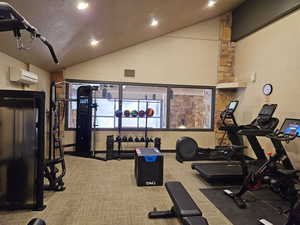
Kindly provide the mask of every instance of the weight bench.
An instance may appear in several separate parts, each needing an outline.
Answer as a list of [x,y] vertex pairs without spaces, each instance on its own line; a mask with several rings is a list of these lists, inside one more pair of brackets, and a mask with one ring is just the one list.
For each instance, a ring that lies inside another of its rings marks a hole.
[[167,191],[173,203],[173,205],[170,210],[166,211],[157,211],[155,207],[152,212],[149,212],[148,217],[152,219],[163,218],[172,218],[177,217],[183,225],[208,225],[207,221],[202,215],[201,211],[184,187],[180,182],[167,182],[165,185]]

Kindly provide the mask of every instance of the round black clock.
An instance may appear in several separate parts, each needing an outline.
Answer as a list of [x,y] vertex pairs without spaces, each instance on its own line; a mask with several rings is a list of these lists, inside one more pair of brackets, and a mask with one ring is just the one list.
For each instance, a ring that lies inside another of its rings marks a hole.
[[273,86],[270,84],[265,84],[263,87],[263,91],[264,95],[268,96],[272,93],[273,89]]

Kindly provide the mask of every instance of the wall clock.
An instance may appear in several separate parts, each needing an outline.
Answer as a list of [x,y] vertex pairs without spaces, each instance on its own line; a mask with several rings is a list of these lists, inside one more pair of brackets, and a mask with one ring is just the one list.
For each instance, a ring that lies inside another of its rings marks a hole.
[[272,93],[273,89],[273,86],[270,84],[265,84],[263,87],[263,91],[264,95],[268,96]]

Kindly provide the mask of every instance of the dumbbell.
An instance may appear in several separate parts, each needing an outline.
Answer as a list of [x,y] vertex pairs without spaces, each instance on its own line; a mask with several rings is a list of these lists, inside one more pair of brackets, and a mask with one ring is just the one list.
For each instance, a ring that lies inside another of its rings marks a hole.
[[152,137],[150,137],[150,142],[154,142],[154,141]]
[[143,137],[141,137],[140,140],[140,142],[145,142],[145,138]]
[[127,136],[123,136],[122,141],[123,142],[127,142],[128,138],[127,140]]
[[128,139],[128,142],[133,142],[133,137],[131,135]]
[[137,136],[134,140],[136,142],[140,142],[140,140]]
[[122,140],[121,136],[117,136],[116,138],[116,142],[121,142]]
[[150,143],[150,138],[148,136],[146,139],[147,144],[149,141]]

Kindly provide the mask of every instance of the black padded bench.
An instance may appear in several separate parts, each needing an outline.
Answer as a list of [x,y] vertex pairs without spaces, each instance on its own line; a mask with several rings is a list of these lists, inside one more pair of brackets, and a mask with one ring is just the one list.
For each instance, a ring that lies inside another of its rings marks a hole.
[[192,217],[186,217],[182,218],[182,224],[185,225],[208,225],[208,223],[206,219],[207,218],[205,218],[201,216],[194,216]]
[[165,186],[170,197],[173,203],[173,205],[171,209],[167,211],[157,211],[156,209],[148,214],[148,217],[153,219],[158,218],[170,218],[177,217],[183,225],[208,225],[207,220],[202,217],[202,212],[193,200],[182,184],[179,182],[166,182]]

